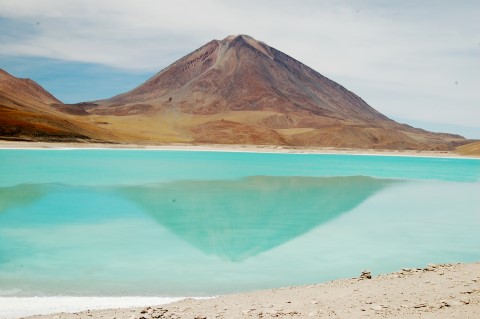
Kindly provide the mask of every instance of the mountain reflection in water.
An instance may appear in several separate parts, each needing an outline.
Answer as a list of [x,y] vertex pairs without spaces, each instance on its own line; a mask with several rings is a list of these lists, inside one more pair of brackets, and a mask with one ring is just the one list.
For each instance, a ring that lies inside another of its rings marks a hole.
[[[0,213],[7,211],[16,212],[17,218],[11,221],[24,224],[63,225],[70,225],[118,219],[120,215],[114,207],[124,201],[132,203],[168,230],[205,254],[217,256],[226,261],[241,261],[281,245],[353,209],[374,194],[389,185],[398,181],[359,176],[347,177],[287,177],[253,176],[234,180],[185,180],[156,184],[126,186],[80,187],[56,184],[24,184],[11,187],[0,188]],[[44,197],[48,197],[47,202],[63,200],[53,208],[36,210],[34,215],[15,209],[35,205]],[[92,203],[84,202],[85,198],[98,198]]]
[[48,191],[45,185],[35,184],[21,184],[16,186],[8,187],[0,187],[0,214],[9,209],[15,207],[19,207],[23,206],[28,205],[35,202],[45,195]]
[[141,209],[149,214],[158,222],[206,254],[212,254],[231,261],[240,261],[283,244],[351,210],[380,190],[394,182],[390,180],[383,180],[360,176],[350,177],[281,177],[256,176],[235,180],[219,180],[177,181],[163,184],[126,187],[120,189],[123,196],[136,203]]

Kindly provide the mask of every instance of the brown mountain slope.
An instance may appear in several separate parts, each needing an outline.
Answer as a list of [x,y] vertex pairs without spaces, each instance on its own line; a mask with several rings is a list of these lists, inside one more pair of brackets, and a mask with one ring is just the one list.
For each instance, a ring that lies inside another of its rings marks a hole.
[[152,142],[173,141],[205,143],[236,143],[375,148],[404,149],[453,149],[455,145],[465,143],[461,136],[432,133],[396,123],[372,108],[358,96],[287,55],[248,36],[240,35],[212,41],[174,63],[157,74],[135,89],[112,98],[87,104],[86,110],[104,121],[111,122],[118,133],[131,132],[134,127],[141,127],[137,138]]
[[52,95],[35,82],[29,79],[20,79],[15,77],[0,69],[0,139],[39,141],[93,141],[97,140],[108,141],[110,134],[102,132],[96,127],[78,120],[57,110],[58,106],[62,108],[66,109],[62,103]]
[[[14,77],[0,68],[0,92],[3,98],[14,100],[20,102],[26,109],[30,107],[35,110],[35,106],[42,104],[47,105],[61,102],[35,82],[30,79],[22,79]],[[42,106],[38,107],[42,110]]]
[[480,156],[480,141],[476,141],[468,144],[457,147],[456,152],[462,155],[471,156]]
[[241,35],[235,37],[231,36],[221,41],[211,41],[191,54],[176,62],[135,89],[107,101],[114,106],[136,103],[151,104],[166,107],[173,105],[183,112],[197,114],[210,114],[228,111],[251,110],[273,111],[282,113],[297,112],[313,115],[321,115],[334,118],[351,119],[362,121],[389,120],[372,108],[361,99],[338,84],[324,77],[315,71],[281,52],[247,36]]

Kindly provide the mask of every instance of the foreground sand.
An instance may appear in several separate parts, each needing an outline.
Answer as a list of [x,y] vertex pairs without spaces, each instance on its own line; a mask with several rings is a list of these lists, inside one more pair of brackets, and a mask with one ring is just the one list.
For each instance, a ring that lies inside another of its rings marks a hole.
[[474,154],[467,154],[463,155],[452,151],[431,151],[409,150],[388,150],[366,149],[350,149],[326,147],[307,147],[285,146],[257,145],[225,144],[175,144],[155,145],[133,144],[115,144],[93,143],[70,143],[28,142],[6,141],[0,140],[0,149],[131,149],[154,150],[181,150],[204,151],[220,151],[243,152],[276,153],[295,153],[318,154],[353,154],[376,155],[412,156],[433,157],[480,157]]
[[325,284],[284,288],[242,294],[228,295],[206,300],[186,300],[166,305],[131,309],[100,310],[69,314],[64,313],[46,316],[37,316],[31,318],[56,319],[93,318],[140,319],[167,318],[187,318],[191,319],[206,318],[455,318],[480,318],[480,262],[470,264],[432,265],[419,269],[404,269],[395,273],[368,278],[357,278],[330,282]]

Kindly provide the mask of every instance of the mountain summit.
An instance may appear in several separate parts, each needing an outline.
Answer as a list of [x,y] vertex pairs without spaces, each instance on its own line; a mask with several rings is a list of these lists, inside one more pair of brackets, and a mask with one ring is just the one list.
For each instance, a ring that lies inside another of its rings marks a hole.
[[[104,100],[68,105],[63,104],[45,92],[37,97],[41,104],[41,113],[59,116],[85,128],[82,133],[86,138],[110,142],[154,144],[169,143],[265,144],[274,145],[343,147],[352,148],[411,149],[448,150],[467,141],[458,135],[433,133],[397,123],[377,111],[352,92],[291,57],[272,47],[247,35],[234,35],[224,39],[211,41],[167,67],[131,91]],[[22,89],[14,93],[25,104],[39,103],[22,99]]]

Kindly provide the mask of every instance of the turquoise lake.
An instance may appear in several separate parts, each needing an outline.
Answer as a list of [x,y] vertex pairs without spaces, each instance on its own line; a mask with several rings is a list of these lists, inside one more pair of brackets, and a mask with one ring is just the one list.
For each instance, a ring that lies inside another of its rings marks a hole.
[[480,260],[480,160],[468,159],[384,156],[168,151],[114,150],[0,150],[0,296],[205,296],[233,292],[323,282],[339,278],[357,277],[365,268],[376,274],[398,270],[403,267],[421,267],[429,263],[471,262]]

